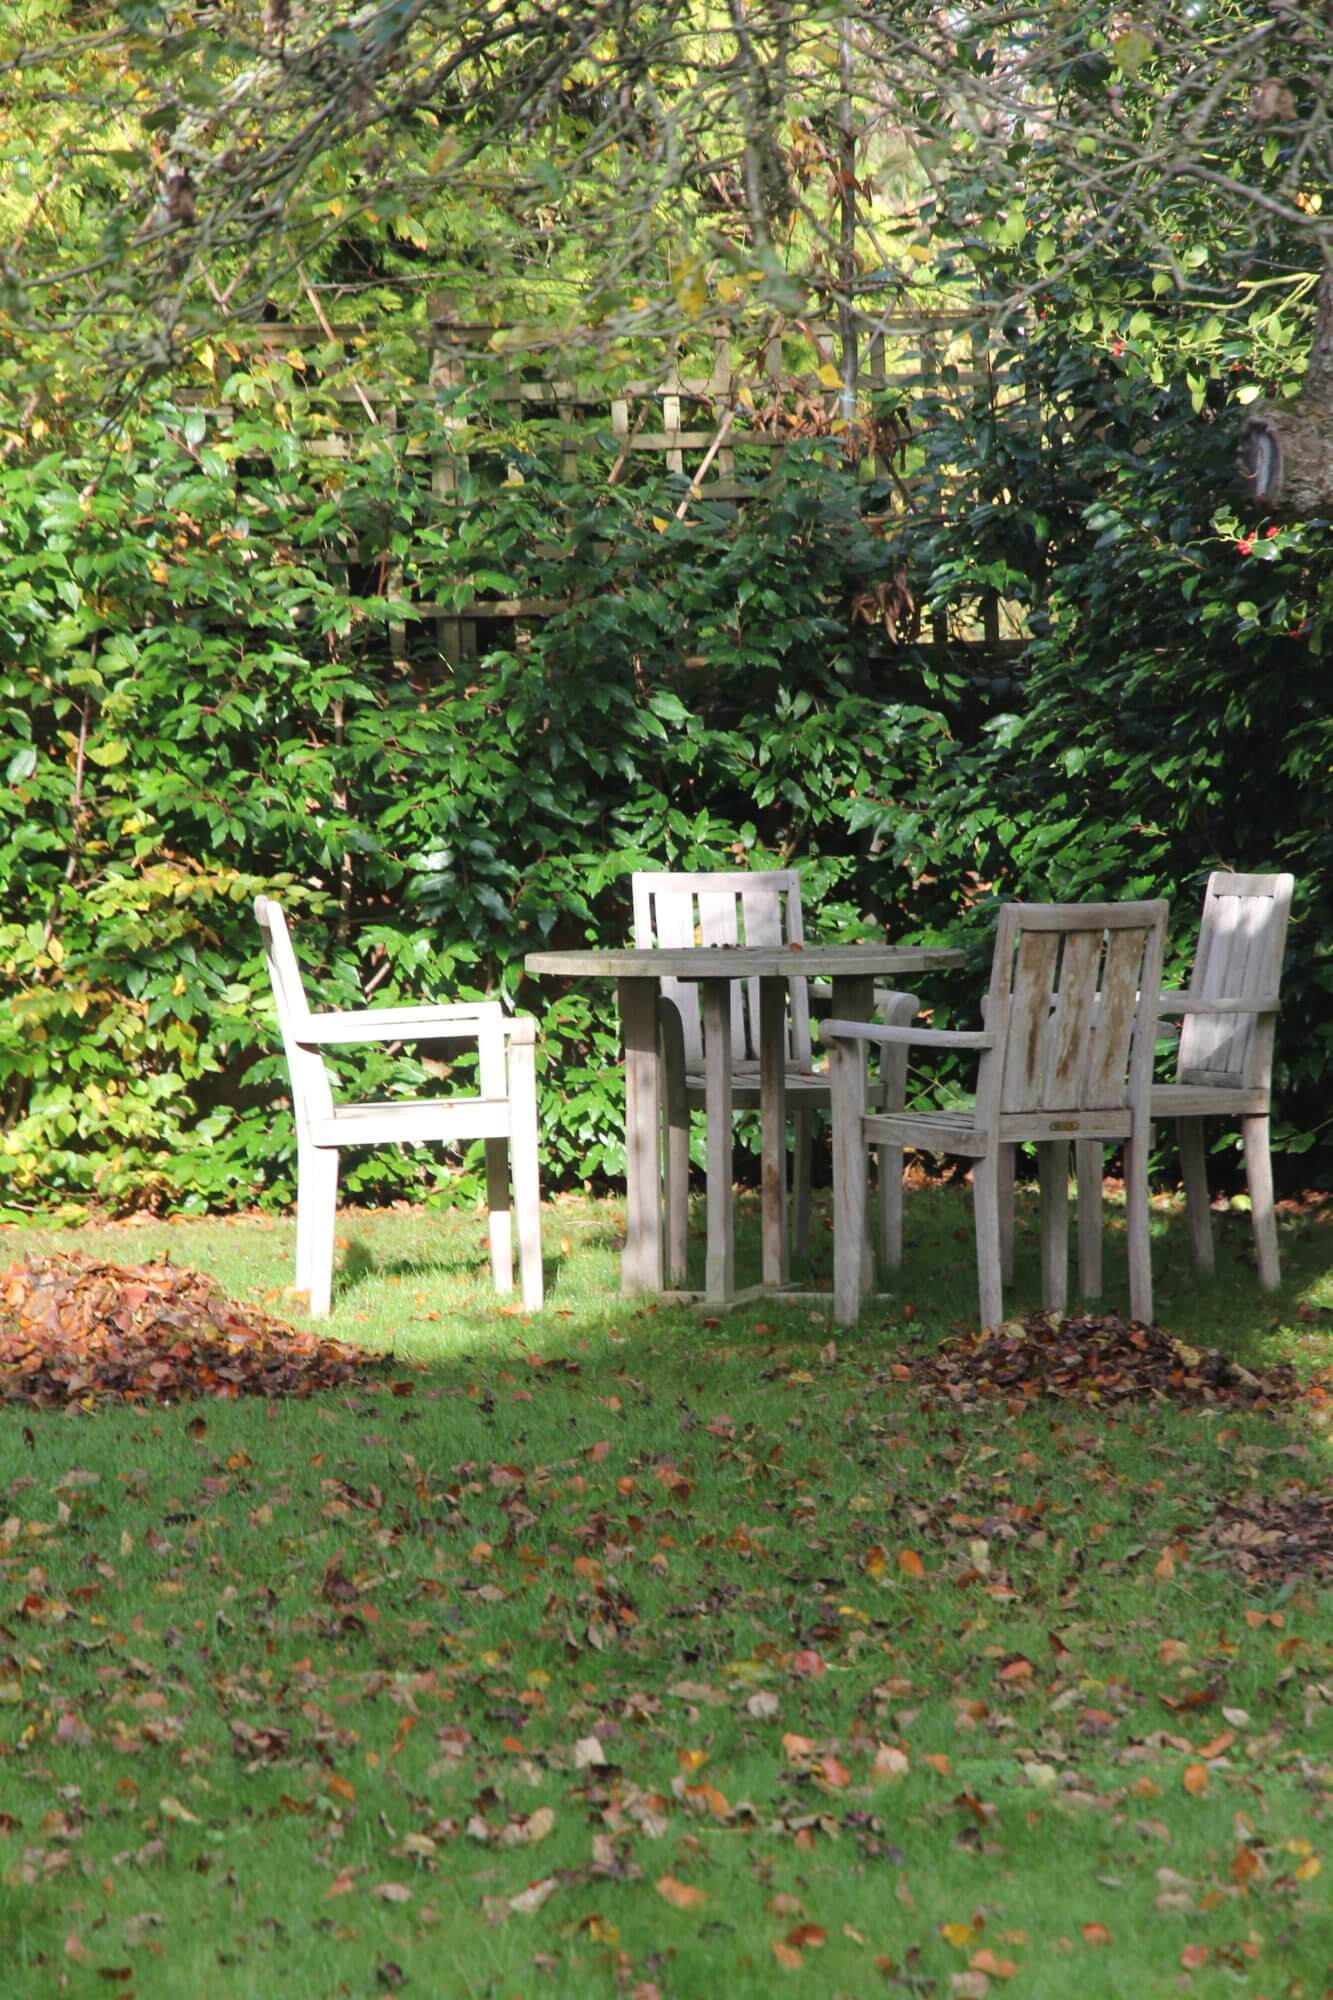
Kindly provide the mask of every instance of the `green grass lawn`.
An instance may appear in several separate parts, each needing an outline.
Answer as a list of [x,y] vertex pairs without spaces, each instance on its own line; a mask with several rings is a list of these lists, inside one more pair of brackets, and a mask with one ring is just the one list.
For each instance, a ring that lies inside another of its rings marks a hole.
[[[558,1201],[546,1211],[549,1304],[539,1316],[497,1310],[486,1280],[483,1221],[407,1212],[347,1216],[332,1333],[395,1353],[390,1376],[306,1401],[0,1415],[0,1951],[6,2000],[111,1993],[143,2000],[614,1996],[896,1995],[1315,2000],[1329,1991],[1333,1692],[1330,1602],[1308,1579],[1247,1580],[1212,1532],[1220,1502],[1326,1490],[1329,1442],[1308,1404],[1282,1415],[1065,1405],[954,1411],[891,1376],[895,1360],[976,1320],[968,1199],[934,1188],[908,1197],[909,1266],[897,1295],[844,1334],[810,1301],[717,1315],[617,1297],[617,1206]],[[1218,1277],[1195,1280],[1177,1211],[1157,1210],[1158,1319],[1182,1338],[1260,1365],[1328,1366],[1333,1315],[1333,1213],[1307,1210],[1283,1223],[1284,1293],[1258,1292],[1244,1215],[1221,1216]],[[239,1297],[290,1314],[291,1224],[250,1219],[0,1234],[0,1259],[54,1247],[199,1265]],[[1034,1208],[1026,1207],[1015,1311],[1035,1305]],[[1122,1305],[1123,1267],[1111,1253],[1106,1304]]]

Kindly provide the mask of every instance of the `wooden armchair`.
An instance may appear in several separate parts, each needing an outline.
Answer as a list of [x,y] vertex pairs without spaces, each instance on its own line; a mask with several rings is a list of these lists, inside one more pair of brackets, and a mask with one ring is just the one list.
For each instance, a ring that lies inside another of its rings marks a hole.
[[[1168,905],[1156,902],[1076,905],[1006,905],[1000,913],[982,1032],[954,1032],[829,1020],[821,1028],[831,1053],[835,1233],[834,1318],[854,1324],[870,1277],[866,1224],[866,1159],[869,1146],[886,1144],[971,1157],[981,1324],[994,1327],[1003,1319],[1001,1197],[1007,1159],[1018,1142],[1037,1142],[1041,1184],[1043,1304],[1062,1312],[1067,1301],[1069,1144],[1082,1141],[1093,1158],[1110,1141],[1124,1140],[1131,1306],[1135,1320],[1152,1319],[1147,1170],[1152,1053]],[[977,1051],[980,1057],[974,1105],[938,1112],[867,1110],[865,1051],[871,1041],[886,1049],[913,1047]]]
[[[513,1279],[509,1184],[512,1169],[523,1305],[539,1309],[543,1296],[533,1020],[507,1017],[498,1001],[319,1014],[310,1012],[283,911],[273,899],[260,896],[255,901],[291,1081],[298,1149],[296,1288],[309,1292],[311,1317],[324,1317],[330,1311],[339,1150],[346,1147],[485,1140],[491,1270],[497,1292],[510,1292]],[[322,1048],[404,1041],[440,1042],[463,1040],[478,1045],[479,1094],[439,1100],[408,1099],[337,1104]]]
[[[632,875],[634,945],[640,948],[739,944],[800,945],[804,940],[799,872],[788,870],[683,873],[645,870]],[[704,1043],[697,983],[664,976],[659,1007],[659,1044],[662,1056],[668,1281],[679,1285],[685,1276],[688,1197],[690,1110],[706,1105]],[[828,1070],[816,1069],[810,1027],[810,981],[795,975],[788,983],[786,1095],[794,1113],[791,1236],[797,1255],[808,1252],[811,1205],[812,1112],[830,1104]],[[732,985],[732,1102],[738,1109],[759,1107],[759,981]],[[890,1148],[879,1159],[881,1236],[889,1255],[901,1237],[901,1151]],[[909,995],[876,995],[881,1014],[887,1004],[894,1018],[910,1018],[915,1006]],[[888,1065],[880,1079],[880,1097],[902,1088],[906,1058]]]
[[[1290,874],[1257,875],[1216,872],[1209,876],[1189,988],[1160,995],[1159,1015],[1181,1019],[1175,1081],[1151,1088],[1151,1116],[1175,1121],[1194,1262],[1201,1273],[1213,1270],[1213,1249],[1203,1121],[1218,1116],[1240,1125],[1259,1276],[1264,1289],[1276,1290],[1280,1275],[1270,1149],[1271,1068],[1282,965],[1294,880]],[[1078,1146],[1080,1213],[1100,1202],[1099,1180]],[[1093,1262],[1091,1296],[1100,1289],[1100,1267]]]

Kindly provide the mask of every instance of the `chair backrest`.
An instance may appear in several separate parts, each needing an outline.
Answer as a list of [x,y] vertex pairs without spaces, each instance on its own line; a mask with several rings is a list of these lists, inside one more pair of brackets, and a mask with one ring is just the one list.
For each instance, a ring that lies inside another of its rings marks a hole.
[[[1200,997],[1253,999],[1278,993],[1294,880],[1290,874],[1256,875],[1216,872],[1209,876],[1189,992]],[[1179,1082],[1241,1087],[1270,1087],[1275,1021],[1273,1015],[1241,1014],[1184,1015],[1180,1036],[1177,1075]]]
[[329,1073],[317,1049],[302,1045],[298,1038],[302,1025],[308,1021],[310,1011],[283,910],[273,899],[259,895],[253,904],[260,930],[292,1087],[293,1103],[298,1134],[308,1129],[313,1120],[331,1117],[334,1106]]
[[[707,873],[642,871],[632,875],[634,945],[639,948],[729,944],[778,945],[803,942],[799,873],[794,870]],[[731,988],[733,1053],[738,1061],[758,1059],[759,1007],[758,981],[734,981]],[[789,979],[788,1060],[798,1070],[812,1069],[807,982],[801,977]],[[674,1000],[682,1018],[686,1061],[695,1065],[703,1059],[703,1045],[697,984],[666,977],[660,982],[664,995]]]
[[1168,904],[1162,900],[1146,902],[1067,904],[1010,904],[1001,909],[985,1019],[996,1040],[978,1067],[977,1120],[1032,1118],[1035,1136],[1081,1114],[1147,1113]]

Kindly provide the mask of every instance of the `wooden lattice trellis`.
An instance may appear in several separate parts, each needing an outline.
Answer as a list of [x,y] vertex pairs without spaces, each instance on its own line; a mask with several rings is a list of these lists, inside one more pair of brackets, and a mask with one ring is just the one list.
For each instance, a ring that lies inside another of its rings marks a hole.
[[[984,383],[992,395],[1010,393],[971,320],[949,314],[894,315],[877,322],[860,346],[866,364],[856,377],[856,413],[845,420],[836,328],[816,322],[775,323],[756,354],[741,360],[727,330],[697,337],[693,354],[666,356],[661,370],[607,388],[548,371],[526,380],[527,367],[516,361],[508,377],[495,381],[493,326],[464,322],[436,300],[428,324],[421,389],[393,399],[355,375],[326,392],[347,411],[347,428],[306,442],[311,455],[339,458],[355,453],[368,425],[403,434],[405,455],[430,458],[431,491],[444,507],[451,505],[469,465],[467,416],[447,413],[433,443],[415,443],[422,404],[484,378],[489,404],[560,421],[560,474],[573,478],[579,453],[598,439],[609,439],[608,480],[626,479],[645,458],[690,481],[678,512],[698,501],[745,501],[757,488],[737,461],[765,453],[770,464],[795,438],[838,434],[847,454],[888,473],[909,429],[887,407],[906,411],[930,397],[964,401]],[[477,656],[479,626],[510,621],[519,627],[561,608],[560,599],[479,594],[470,606],[417,602],[418,612],[435,618],[441,652],[456,664]],[[332,324],[321,312],[318,324],[268,323],[249,343],[257,350],[353,347],[369,331],[360,325]],[[988,650],[1000,640],[998,604],[983,601],[980,620]],[[406,653],[406,628],[399,622],[388,630],[394,656]],[[214,403],[210,413],[223,424],[234,414],[227,405]]]

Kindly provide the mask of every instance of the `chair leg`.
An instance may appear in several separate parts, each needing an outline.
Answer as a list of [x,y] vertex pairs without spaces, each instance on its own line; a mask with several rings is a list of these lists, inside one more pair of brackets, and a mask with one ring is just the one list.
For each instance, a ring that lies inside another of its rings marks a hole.
[[[877,1149],[877,1175],[879,1218],[879,1246],[884,1268],[889,1272],[901,1269],[903,1250],[903,1148],[883,1145]],[[906,1047],[888,1043],[880,1052],[880,1085],[885,1109],[899,1112],[905,1107],[908,1066]],[[887,1026],[908,1026],[919,1010],[919,1000],[913,992],[899,991],[880,996],[881,1017]]]
[[1186,1200],[1186,1215],[1193,1259],[1197,1269],[1206,1276],[1214,1271],[1214,1249],[1204,1137],[1204,1121],[1200,1119],[1179,1119],[1176,1123],[1177,1142]]
[[812,1184],[813,1117],[808,1110],[799,1110],[793,1114],[793,1148],[791,1166],[791,1239],[793,1256],[803,1260],[808,1259],[810,1243]]
[[1047,1311],[1063,1314],[1067,1306],[1068,1284],[1068,1141],[1038,1144],[1042,1289],[1042,1306]]
[[1017,1145],[1004,1144],[999,1147],[997,1171],[998,1175],[998,1205],[1001,1267],[1004,1283],[1011,1283],[1014,1275],[1015,1235],[1015,1190]]
[[1129,1271],[1131,1318],[1141,1323],[1150,1325],[1153,1311],[1147,1161],[1152,1147],[1152,1126],[1146,1123],[1125,1142],[1126,1227]]
[[903,1256],[903,1172],[904,1156],[902,1147],[884,1145],[877,1149],[877,1177],[880,1253],[884,1269],[896,1272],[901,1268]]
[[510,1154],[514,1212],[517,1228],[522,1303],[526,1311],[539,1311],[543,1302],[543,1274],[540,1225],[539,1137],[534,1048],[531,1043],[512,1039],[509,1052]]
[[310,1317],[319,1319],[330,1313],[338,1176],[338,1155],[336,1149],[308,1147],[299,1156],[298,1203],[298,1288],[308,1292]]
[[868,1152],[863,1131],[866,1096],[865,1059],[862,1044],[834,1042],[830,1048],[829,1073],[833,1163],[834,1280],[834,1318],[840,1325],[854,1325],[859,1317],[864,1282],[867,1215]]
[[690,1117],[686,1085],[684,1038],[680,1012],[672,1002],[658,999],[658,1026],[662,1081],[661,1095],[664,1132],[663,1180],[666,1224],[666,1282],[678,1288],[685,1284],[687,1266]]
[[1252,1219],[1259,1275],[1262,1287],[1269,1291],[1277,1290],[1280,1284],[1280,1269],[1269,1141],[1269,1118],[1265,1113],[1242,1117],[1241,1124],[1246,1175],[1252,1206]]
[[1101,1297],[1103,1272],[1102,1244],[1103,1148],[1099,1140],[1076,1141],[1074,1146],[1077,1187],[1078,1266],[1080,1295],[1085,1300],[1095,1300]]
[[509,1174],[509,1146],[504,1138],[488,1138],[485,1142],[486,1182],[490,1263],[493,1283],[497,1294],[508,1294],[513,1289],[513,1261]]
[[976,1238],[980,1321],[983,1328],[996,1328],[1003,1323],[1003,1299],[999,1188],[1000,1164],[997,1152],[975,1161],[973,1168],[974,1225]]

